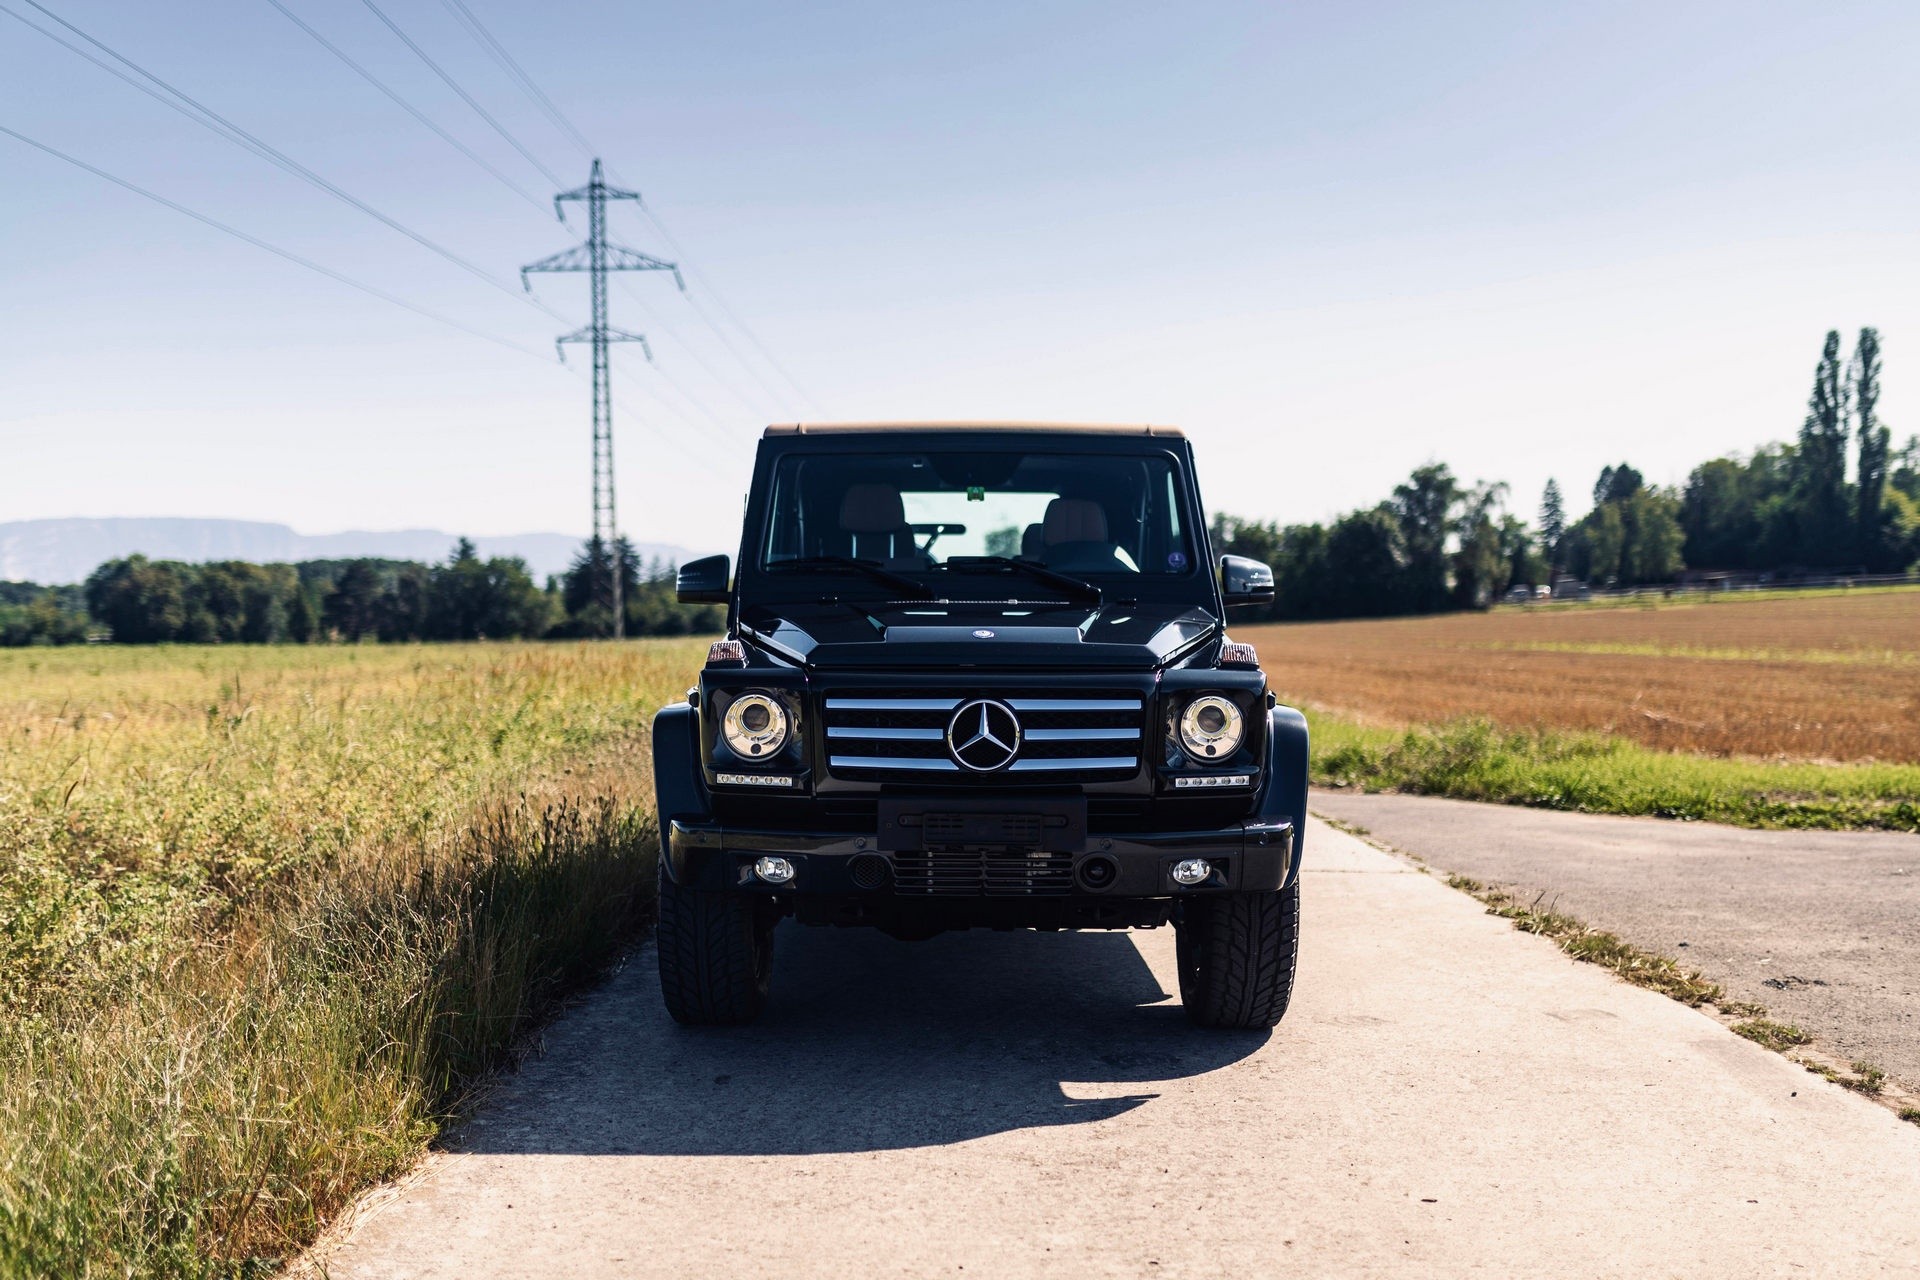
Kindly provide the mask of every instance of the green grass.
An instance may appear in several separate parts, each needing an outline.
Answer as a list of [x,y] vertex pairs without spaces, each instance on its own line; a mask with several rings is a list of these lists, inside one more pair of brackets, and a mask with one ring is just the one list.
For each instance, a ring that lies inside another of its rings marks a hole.
[[1849,1064],[1853,1073],[1853,1078],[1841,1081],[1848,1087],[1871,1096],[1878,1096],[1885,1086],[1886,1072],[1871,1062],[1857,1060]]
[[1656,751],[1604,735],[1501,730],[1478,719],[1403,731],[1363,726],[1309,711],[1315,784],[1397,791],[1583,812],[1642,815],[1764,828],[1920,830],[1920,765],[1795,763],[1731,759]]
[[653,708],[683,688],[698,648],[681,643],[588,646],[488,645],[415,648],[91,650],[0,654],[0,1207],[0,1275],[199,1277],[269,1275],[364,1187],[409,1165],[471,1087],[558,998],[604,969],[650,917],[656,845],[644,740]]
[[[1728,999],[1722,987],[1671,958],[1643,950],[1606,931],[1595,929],[1571,916],[1541,906],[1543,897],[1524,903],[1509,890],[1457,874],[1449,874],[1446,884],[1485,903],[1487,913],[1509,920],[1516,929],[1551,939],[1570,957],[1608,969],[1623,980],[1696,1008],[1708,1004],[1733,1032],[1792,1060],[1806,1070],[1843,1087],[1880,1100],[1887,1081],[1886,1072],[1869,1061],[1854,1060],[1846,1072],[1815,1057],[1788,1052],[1811,1044],[1814,1038],[1797,1026],[1769,1019],[1765,1008],[1755,1003]],[[1900,1118],[1920,1123],[1920,1109],[1900,1108]]]
[[1754,1018],[1736,1023],[1730,1029],[1737,1034],[1775,1052],[1784,1052],[1789,1048],[1807,1044],[1812,1040],[1809,1035],[1796,1026],[1762,1018]]
[[1571,958],[1603,967],[1632,984],[1658,992],[1691,1007],[1722,1001],[1724,990],[1695,971],[1683,969],[1675,960],[1635,947],[1614,934],[1590,927],[1573,917],[1541,907],[1539,903],[1522,903],[1506,890],[1488,886],[1465,876],[1449,875],[1447,885],[1476,897],[1487,906],[1488,913],[1509,920],[1516,929],[1551,939]]

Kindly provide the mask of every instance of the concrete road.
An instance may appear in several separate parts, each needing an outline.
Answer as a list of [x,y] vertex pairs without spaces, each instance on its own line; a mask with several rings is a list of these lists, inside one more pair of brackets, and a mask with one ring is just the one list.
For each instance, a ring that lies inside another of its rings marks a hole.
[[1731,1034],[1708,1018],[1571,961],[1402,861],[1315,823],[1308,837],[1304,947],[1295,1008],[1275,1034],[1215,1034],[1189,1029],[1175,1003],[1170,932],[1109,935],[965,934],[911,945],[864,933],[782,929],[774,1007],[753,1029],[686,1032],[664,1018],[648,953],[550,1030],[538,1056],[419,1178],[376,1203],[322,1263],[336,1280],[384,1277],[1369,1276],[1920,1275],[1920,1129]]
[[1315,791],[1313,809],[1364,828],[1376,838],[1428,860],[1437,868],[1512,887],[1525,899],[1541,894],[1557,909],[1698,968],[1737,998],[1760,1003],[1773,1014],[1818,1035],[1822,1047],[1846,1061],[1870,1060],[1912,1090],[1920,1090],[1920,836],[1899,833],[1758,831],[1708,824],[1568,813],[1422,797]]

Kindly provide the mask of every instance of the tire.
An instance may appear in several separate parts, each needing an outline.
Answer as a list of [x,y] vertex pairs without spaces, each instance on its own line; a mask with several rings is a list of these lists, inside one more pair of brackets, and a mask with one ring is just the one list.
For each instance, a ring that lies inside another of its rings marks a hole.
[[752,1022],[763,1009],[770,987],[774,918],[746,896],[694,889],[676,885],[662,868],[659,878],[659,918],[656,940],[663,1000],[672,1018],[682,1025],[738,1025]]
[[1190,1021],[1199,1026],[1221,1029],[1268,1029],[1278,1024],[1288,1008],[1295,977],[1299,937],[1300,891],[1298,879],[1278,892],[1234,893],[1189,899],[1175,928],[1180,993]]

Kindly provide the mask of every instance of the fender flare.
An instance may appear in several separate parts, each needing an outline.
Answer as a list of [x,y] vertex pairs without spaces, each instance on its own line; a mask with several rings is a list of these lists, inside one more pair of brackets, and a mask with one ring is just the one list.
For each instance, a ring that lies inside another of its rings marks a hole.
[[663,707],[655,715],[652,727],[653,771],[662,868],[675,883],[685,883],[685,870],[671,836],[674,821],[705,822],[710,814],[699,757],[697,716],[691,704],[682,702]]
[[1304,714],[1292,707],[1276,706],[1268,711],[1269,730],[1268,779],[1260,808],[1260,816],[1266,820],[1287,820],[1292,822],[1292,853],[1288,884],[1299,875],[1307,814],[1309,763],[1309,730]]

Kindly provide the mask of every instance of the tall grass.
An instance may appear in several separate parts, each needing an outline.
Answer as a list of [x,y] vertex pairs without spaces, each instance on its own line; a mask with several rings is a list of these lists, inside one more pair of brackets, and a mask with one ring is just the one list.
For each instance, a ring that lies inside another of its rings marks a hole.
[[0,687],[9,745],[0,765],[0,963],[0,1275],[242,1277],[271,1272],[365,1186],[406,1166],[479,1075],[559,996],[606,967],[650,916],[655,841],[644,738],[646,721],[692,663],[685,644],[562,648],[498,646],[415,650],[48,655]]

